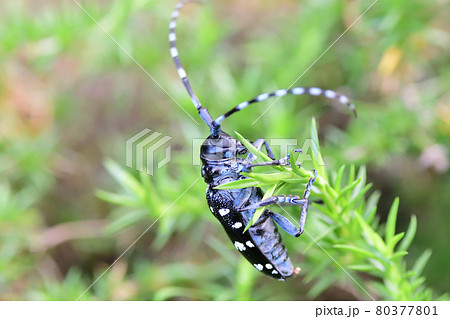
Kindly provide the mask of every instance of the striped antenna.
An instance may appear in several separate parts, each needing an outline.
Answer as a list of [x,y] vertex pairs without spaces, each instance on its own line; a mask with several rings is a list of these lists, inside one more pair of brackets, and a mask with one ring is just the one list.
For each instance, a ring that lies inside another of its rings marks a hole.
[[200,116],[205,123],[210,127],[211,131],[218,133],[217,128],[213,127],[213,121],[211,116],[207,108],[203,107],[195,94],[192,89],[187,76],[185,69],[181,65],[176,44],[176,33],[177,19],[179,15],[181,8],[186,4],[190,2],[197,2],[190,0],[184,0],[177,4],[172,14],[171,23],[170,21],[169,28],[170,32],[169,33],[170,52],[177,69],[178,74],[184,85],[194,105],[198,111]]
[[226,113],[218,117],[213,123],[213,127],[220,127],[221,122],[226,118],[235,113],[245,108],[251,104],[259,102],[264,101],[271,97],[276,97],[280,98],[286,95],[302,95],[319,96],[323,96],[329,99],[336,100],[342,104],[347,105],[349,109],[353,112],[356,118],[357,115],[355,107],[346,96],[331,90],[324,90],[320,88],[314,87],[296,87],[288,90],[282,89],[269,93],[265,93],[261,94],[250,100],[242,102]]

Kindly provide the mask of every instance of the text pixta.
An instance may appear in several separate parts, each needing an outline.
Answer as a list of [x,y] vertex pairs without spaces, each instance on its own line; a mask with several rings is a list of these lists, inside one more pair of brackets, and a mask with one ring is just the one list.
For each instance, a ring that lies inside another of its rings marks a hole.
[[330,316],[334,315],[338,316],[353,317],[357,316],[359,313],[359,308],[348,307],[348,309],[346,309],[339,307],[327,307],[326,306],[322,307],[316,308],[316,317],[325,316]]

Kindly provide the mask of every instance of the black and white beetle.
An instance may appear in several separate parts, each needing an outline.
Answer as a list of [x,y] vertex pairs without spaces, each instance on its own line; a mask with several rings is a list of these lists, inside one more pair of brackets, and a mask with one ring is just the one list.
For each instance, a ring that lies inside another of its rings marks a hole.
[[[238,141],[221,130],[220,124],[224,119],[254,103],[263,101],[271,97],[281,97],[287,95],[301,95],[324,96],[346,105],[355,113],[354,106],[347,97],[330,90],[325,90],[315,87],[297,87],[287,90],[282,89],[269,93],[260,94],[251,100],[242,102],[226,113],[213,120],[207,108],[203,107],[194,93],[191,87],[185,71],[180,62],[176,45],[176,35],[175,31],[180,9],[191,0],[185,0],[177,4],[172,14],[169,37],[171,55],[177,68],[178,74],[199,113],[200,117],[208,126],[211,133],[201,146],[202,176],[208,185],[206,195],[209,208],[222,225],[236,248],[244,257],[260,271],[269,276],[281,280],[293,276],[301,270],[293,266],[276,225],[277,224],[290,235],[297,237],[302,234],[310,202],[308,200],[311,188],[317,176],[317,172],[309,179],[303,197],[288,195],[273,196],[263,200],[263,194],[261,189],[256,187],[227,190],[219,190],[215,189],[218,185],[246,178],[241,173],[251,171],[254,166],[289,165],[289,156],[276,160],[267,142],[263,139],[258,139],[253,145],[259,150],[264,146],[272,161],[253,164],[257,157],[250,152],[245,159],[237,156],[247,154],[247,149]],[[268,206],[276,203],[301,206],[299,228],[295,227],[286,217],[266,209],[256,223],[245,232],[243,230],[255,212],[257,208]]]

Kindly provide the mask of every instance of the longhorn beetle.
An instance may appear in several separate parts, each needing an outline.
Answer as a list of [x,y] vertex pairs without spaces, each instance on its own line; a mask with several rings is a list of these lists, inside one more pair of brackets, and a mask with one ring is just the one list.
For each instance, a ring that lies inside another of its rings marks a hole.
[[[304,229],[306,217],[310,203],[309,197],[312,186],[317,177],[317,170],[310,178],[306,185],[305,191],[302,197],[289,195],[273,196],[263,200],[263,191],[257,187],[221,190],[215,189],[218,185],[246,178],[241,173],[251,171],[254,166],[290,165],[289,156],[276,160],[266,140],[258,139],[253,144],[258,151],[264,146],[271,161],[260,163],[253,163],[256,159],[255,154],[249,153],[246,158],[237,157],[248,152],[242,143],[221,130],[221,124],[224,119],[254,103],[260,102],[272,97],[281,97],[287,95],[301,95],[324,96],[329,99],[336,100],[346,105],[356,114],[354,106],[347,97],[331,90],[325,90],[315,87],[296,87],[288,90],[282,89],[269,93],[263,93],[250,100],[242,102],[226,113],[213,120],[207,108],[202,106],[192,89],[185,70],[181,65],[176,44],[176,27],[180,9],[191,0],[184,0],[176,5],[169,27],[170,52],[177,69],[178,74],[201,118],[209,126],[210,134],[201,146],[200,155],[202,163],[202,176],[207,184],[206,196],[208,205],[212,213],[220,222],[236,248],[255,268],[269,276],[283,281],[299,272],[301,268],[294,268],[277,228],[276,224],[289,234],[296,237],[300,236]],[[257,208],[269,206],[275,203],[279,204],[300,206],[300,216],[299,229],[295,226],[285,217],[271,211],[267,208],[253,226],[243,233],[243,230],[255,212]]]

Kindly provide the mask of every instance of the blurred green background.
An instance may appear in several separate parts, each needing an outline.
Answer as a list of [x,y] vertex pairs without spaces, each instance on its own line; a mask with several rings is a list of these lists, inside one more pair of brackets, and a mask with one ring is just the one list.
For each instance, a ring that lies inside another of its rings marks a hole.
[[[303,236],[297,240],[284,236],[293,261],[303,267],[302,275],[283,284],[260,275],[236,251],[206,206],[204,181],[199,180],[170,208],[171,203],[201,175],[199,167],[192,167],[192,138],[207,137],[206,125],[197,126],[73,0],[0,1],[0,300],[75,300],[170,206],[166,214],[85,294],[81,300],[311,300],[368,299],[345,282],[336,280],[330,287],[318,287],[307,276],[315,264],[312,260],[330,258],[316,246],[304,254],[312,239]],[[308,97],[286,97],[277,102],[257,123],[251,125],[271,102],[262,103],[231,117],[222,127],[229,132],[238,131],[247,138],[307,138],[311,116],[317,116],[324,160],[331,171],[343,164],[366,165],[370,182],[382,193],[377,214],[383,222],[394,198],[400,196],[399,231],[405,230],[412,214],[418,217],[418,232],[405,260],[412,261],[428,247],[434,252],[423,274],[437,295],[450,291],[449,225],[450,191],[449,155],[450,119],[450,32],[449,1],[403,0],[378,2],[295,84],[335,89],[350,96],[358,108],[358,119],[354,121],[343,107]],[[373,1],[308,0],[246,1],[232,0],[185,6],[177,29],[180,57],[199,99],[216,118],[236,104],[266,91],[288,87],[318,56],[354,22]],[[200,123],[168,53],[168,24],[175,1],[137,0],[79,1],[88,12]],[[125,141],[146,127],[172,137],[173,162],[149,178],[125,167]],[[310,234],[318,235],[310,218]]]

